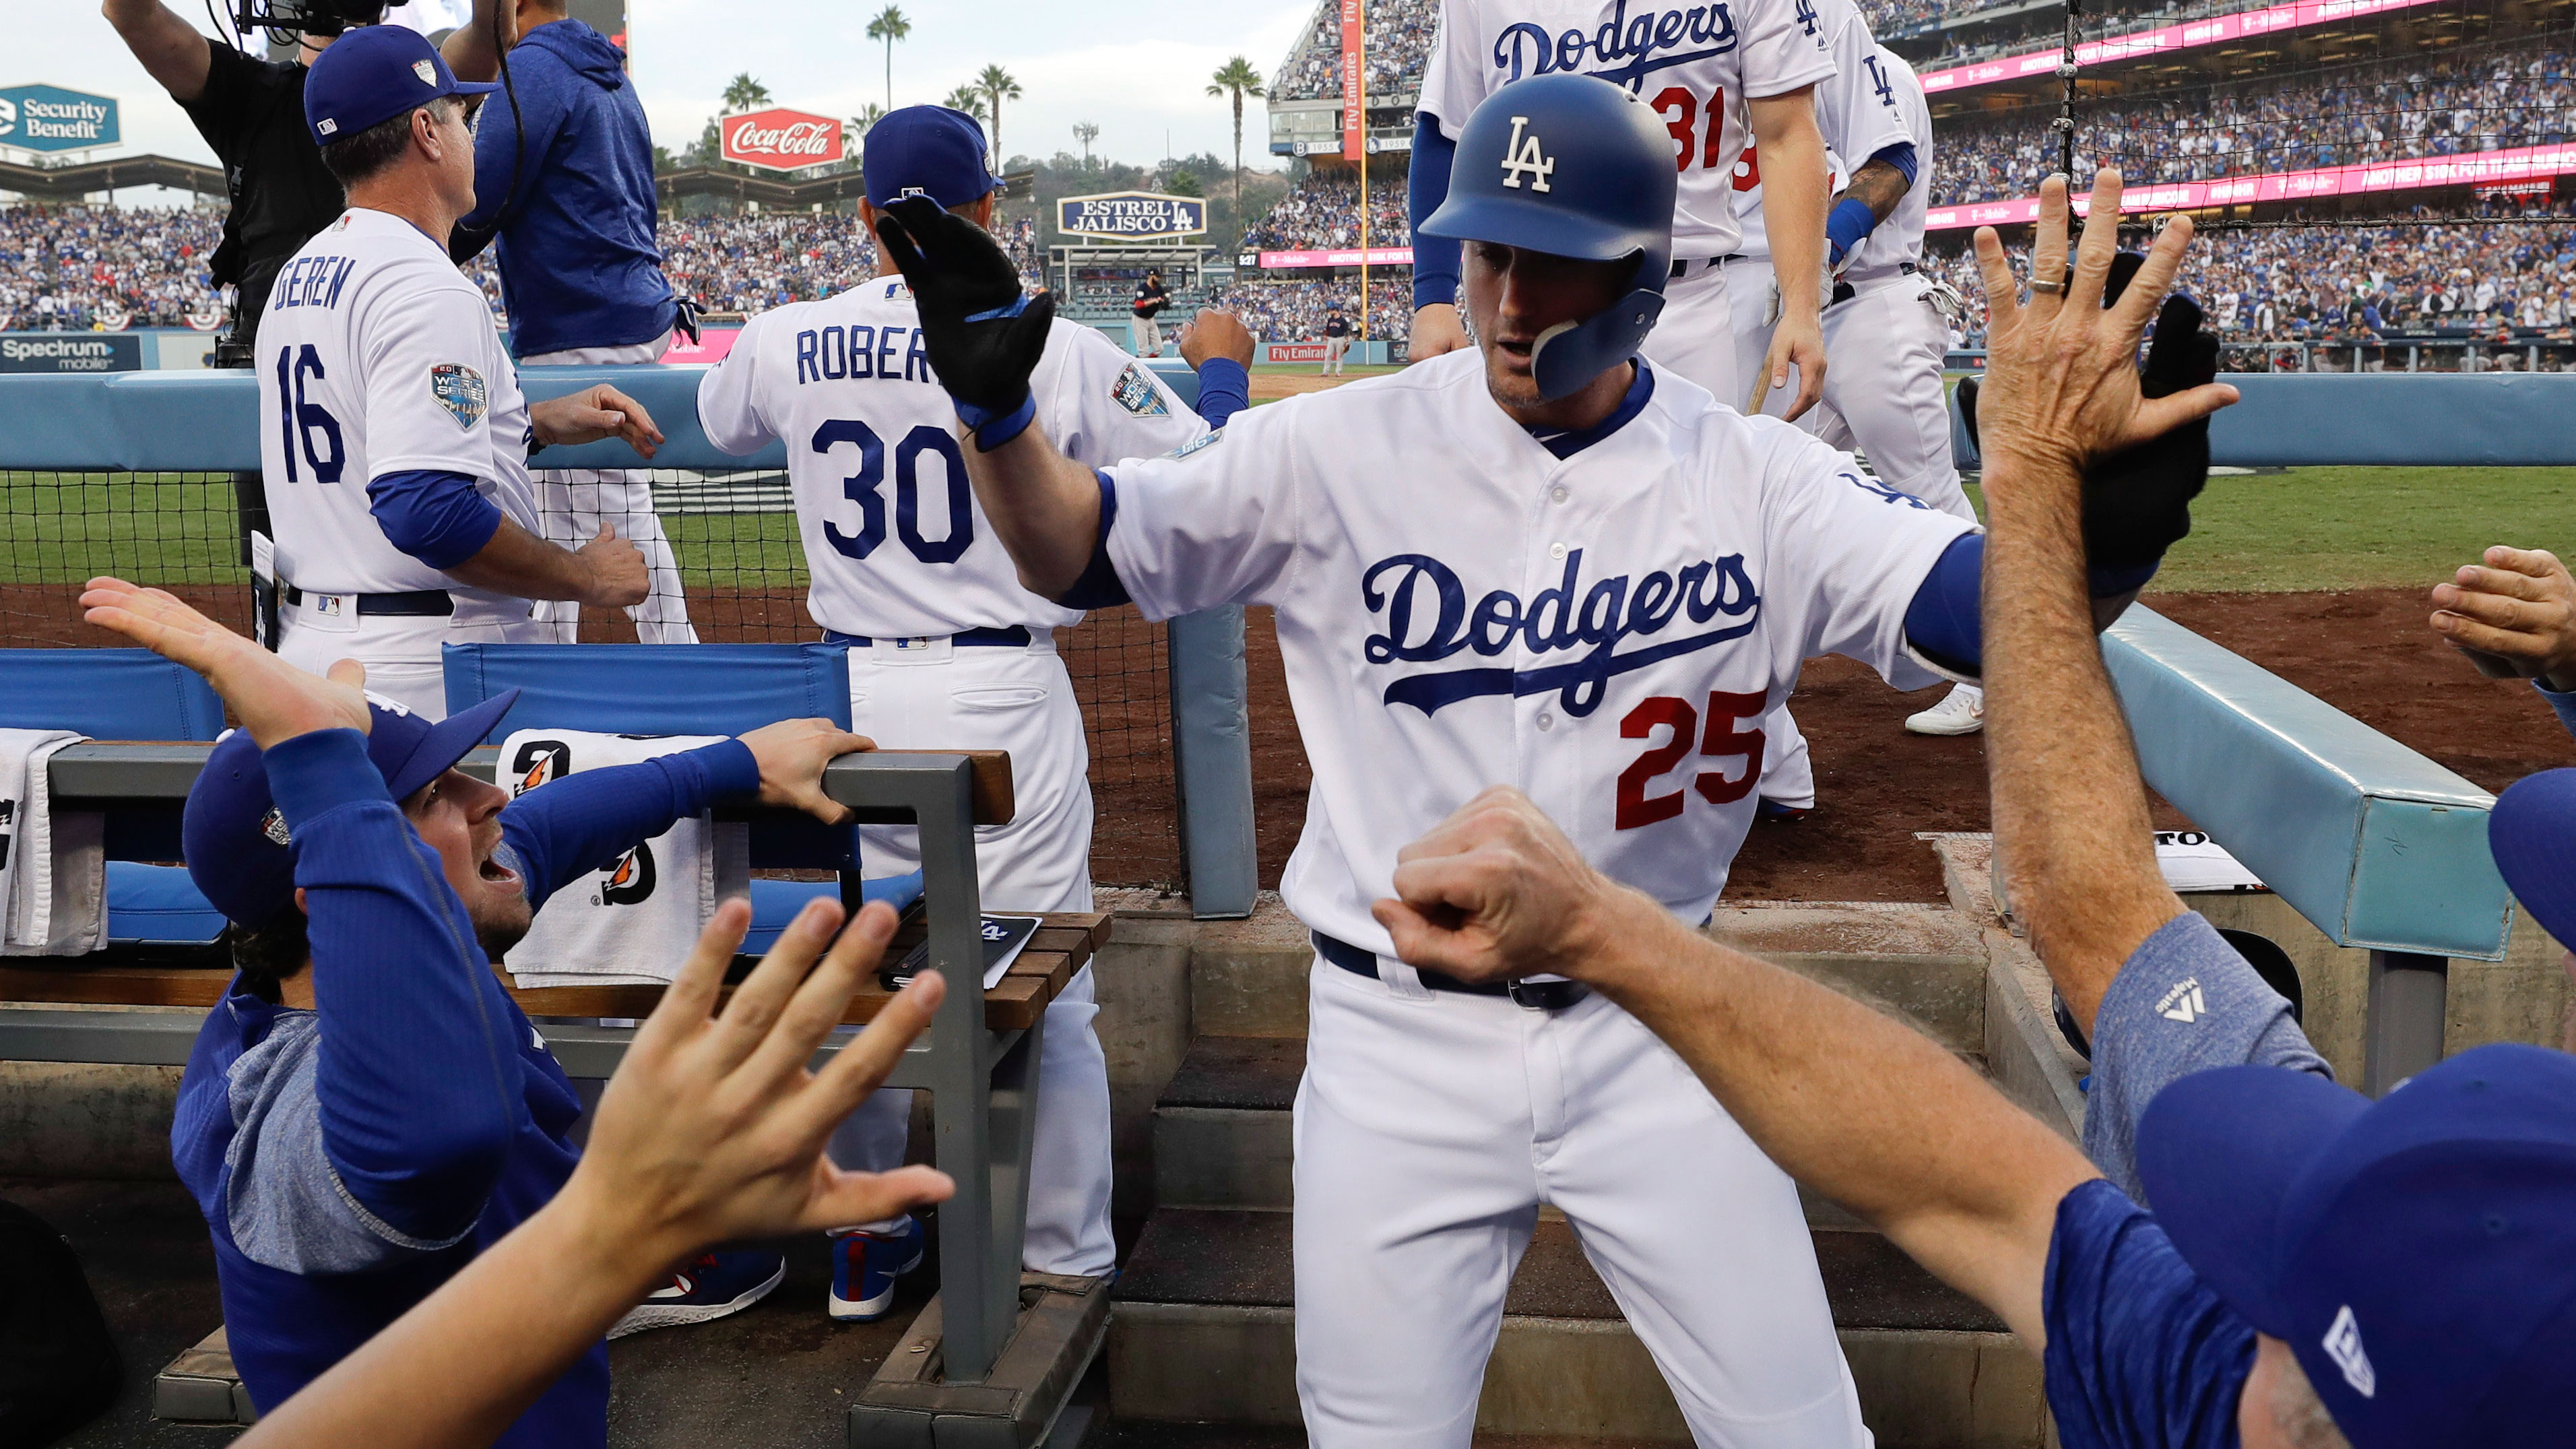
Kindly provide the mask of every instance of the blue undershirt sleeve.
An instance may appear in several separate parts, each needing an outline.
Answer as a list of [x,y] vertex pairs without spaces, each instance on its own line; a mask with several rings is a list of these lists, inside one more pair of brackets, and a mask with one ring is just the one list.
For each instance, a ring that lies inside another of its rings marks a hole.
[[1898,171],[1904,178],[1909,189],[1917,182],[1918,163],[1915,148],[1909,143],[1901,142],[1884,148],[1873,154],[1870,160],[1885,163]]
[[1107,551],[1107,540],[1116,517],[1117,501],[1114,481],[1104,472],[1094,469],[1101,493],[1099,530],[1092,556],[1083,574],[1056,602],[1068,608],[1089,609],[1112,607],[1130,602],[1130,596],[1118,576]]
[[470,559],[491,542],[504,518],[499,508],[480,493],[473,478],[461,473],[439,470],[408,470],[380,475],[370,480],[367,488],[370,510],[396,548],[434,569],[447,570]]
[[1223,429],[1233,415],[1249,405],[1247,369],[1230,358],[1210,358],[1198,367],[1198,397],[1195,410],[1212,429]]
[[[1954,539],[1919,585],[1905,616],[1906,639],[1915,649],[1939,667],[1961,674],[1979,674],[1982,660],[1980,601],[1985,534],[1965,533]],[[2088,570],[2088,597],[2111,600],[2140,589],[2155,576],[2158,563],[2122,569]]]
[[566,883],[601,868],[638,843],[664,833],[676,820],[702,812],[716,799],[758,793],[759,768],[750,748],[737,739],[727,741],[634,764],[574,773],[515,800],[502,811],[503,849],[521,874],[532,906],[540,906]]
[[2044,1381],[2047,1400],[2064,1443],[2109,1449],[2237,1449],[2236,1407],[2255,1360],[2255,1331],[2185,1264],[2153,1217],[2107,1182],[2095,1178],[2072,1189],[2058,1205],[2043,1274]]
[[1428,236],[1421,231],[1422,223],[1446,200],[1455,154],[1455,142],[1443,135],[1438,119],[1427,113],[1418,113],[1408,184],[1408,212],[1413,245],[1414,307],[1455,303],[1460,284],[1462,244],[1456,239]]
[[2534,687],[2572,734],[2576,734],[2576,690],[2562,692],[2550,690],[2535,679]]
[[439,857],[417,834],[388,795],[357,731],[342,729],[297,736],[264,752],[264,768],[295,851],[295,882],[305,893],[318,1027],[315,1084],[322,1149],[345,1191],[390,1241],[427,1246],[451,1239],[471,1225],[505,1166],[511,1140],[525,1114],[519,1074],[519,1028],[502,1006],[463,904],[448,883]]

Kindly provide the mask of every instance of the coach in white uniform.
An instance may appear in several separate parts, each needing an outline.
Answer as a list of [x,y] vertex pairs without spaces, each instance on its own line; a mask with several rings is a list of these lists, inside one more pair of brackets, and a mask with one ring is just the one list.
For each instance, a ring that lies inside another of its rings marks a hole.
[[[783,438],[811,580],[808,608],[832,641],[848,643],[853,729],[888,747],[993,747],[1010,753],[1018,812],[1010,825],[977,830],[981,897],[988,909],[1035,912],[1091,910],[1089,858],[1093,815],[1084,724],[1052,636],[1083,613],[1027,591],[971,494],[953,406],[930,367],[911,290],[888,262],[880,277],[823,300],[780,307],[755,318],[699,388],[700,421],[717,447],[743,454]],[[1024,1263],[1035,1271],[1096,1276],[1111,1270],[1109,1100],[1088,968],[1049,1007]],[[1209,429],[1157,376],[1094,328],[1054,321],[1032,382],[1039,425],[1081,459],[1101,464],[1181,448]],[[940,106],[897,109],[867,132],[863,221],[873,229],[881,204],[925,195],[980,229],[989,227],[997,186],[974,118]],[[842,1165],[873,1171],[900,1165],[906,1093],[881,1093],[835,1142]],[[872,826],[862,840],[871,873],[909,871],[918,857],[912,830]],[[832,1311],[844,1318],[871,1318],[891,1301],[891,1273],[854,1297],[836,1287]],[[1250,340],[1242,336],[1227,390],[1212,358],[1204,385],[1240,400]],[[911,1236],[902,1225],[875,1225],[873,1234]]]
[[[1809,0],[1732,0],[1728,4],[1634,3],[1624,0],[1559,8],[1523,0],[1441,0],[1438,35],[1428,57],[1418,105],[1409,205],[1415,235],[1415,306],[1409,356],[1417,362],[1469,344],[1452,299],[1459,279],[1455,243],[1421,234],[1422,224],[1447,195],[1451,155],[1467,117],[1494,89],[1525,76],[1589,74],[1625,87],[1651,108],[1667,133],[1677,182],[1670,283],[1652,357],[1731,406],[1741,406],[1758,378],[1798,370],[1801,388],[1789,417],[1814,404],[1826,363],[1819,325],[1827,187],[1826,141],[1817,124],[1821,88],[1838,69]],[[1778,330],[1768,356],[1741,367],[1732,341],[1739,231],[1733,200],[1737,161],[1757,138],[1778,180],[1767,199],[1773,244],[1792,263],[1781,301],[1793,325]]]
[[[1462,128],[1448,202],[1424,226],[1466,240],[1464,293],[1480,347],[1257,411],[1182,453],[1095,471],[1063,459],[1035,428],[968,454],[979,498],[1034,588],[1061,599],[1126,593],[1152,618],[1233,602],[1275,606],[1291,700],[1315,772],[1304,834],[1281,882],[1286,903],[1316,935],[1308,1056],[1295,1122],[1298,1375],[1306,1429],[1318,1446],[1466,1446],[1511,1273],[1544,1203],[1562,1209],[1705,1445],[1852,1449],[1868,1443],[1794,1188],[1641,1023],[1574,983],[1538,978],[1480,992],[1402,965],[1372,913],[1404,846],[1490,784],[1511,784],[1534,796],[1595,864],[1694,922],[1707,916],[1754,815],[1766,712],[1807,656],[1844,652],[1908,687],[1936,681],[1914,612],[1976,616],[1973,525],[1862,480],[1848,459],[1781,421],[1747,419],[1679,375],[1633,359],[1661,306],[1673,226],[1671,148],[1651,109],[1607,84],[1557,74],[1504,86]],[[990,415],[1027,387],[1024,323],[989,320],[1000,262],[970,230],[906,205],[879,227],[918,292],[934,358],[962,410]]]
[[370,689],[434,720],[446,714],[439,647],[446,642],[546,642],[531,618],[531,600],[567,600],[621,607],[645,596],[643,558],[607,529],[576,552],[539,537],[525,460],[534,443],[580,443],[616,433],[648,456],[661,437],[641,407],[604,385],[530,407],[480,293],[447,258],[447,234],[474,203],[473,135],[467,123],[470,98],[495,87],[458,82],[423,36],[398,26],[353,30],[316,61],[305,88],[306,117],[326,163],[346,188],[350,208],[281,268],[260,327],[262,455],[273,525],[279,654],[318,674],[343,657],[366,664]]

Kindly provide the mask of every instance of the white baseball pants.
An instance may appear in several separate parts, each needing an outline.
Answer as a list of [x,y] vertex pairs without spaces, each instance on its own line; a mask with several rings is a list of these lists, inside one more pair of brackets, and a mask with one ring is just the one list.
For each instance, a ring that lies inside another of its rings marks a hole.
[[1507,1287],[1543,1203],[1557,1207],[1664,1375],[1700,1445],[1740,1449],[1866,1449],[1872,1442],[1841,1354],[1796,1188],[1719,1106],[1676,1055],[1632,1016],[1597,994],[1559,1013],[1524,1009],[1506,999],[1421,991],[1410,969],[1383,957],[1374,981],[1319,959],[1311,970],[1308,1062],[1295,1105],[1296,1376],[1306,1428],[1317,1449],[1464,1449],[1470,1442],[1484,1369],[1498,1333]]
[[1947,349],[1946,325],[1926,297],[1931,282],[1920,275],[1896,275],[1857,284],[1854,296],[1827,309],[1822,320],[1828,359],[1824,404],[1799,422],[1836,448],[1858,447],[1881,482],[1955,516],[1975,520],[1952,458],[1949,415],[1943,378]]
[[[1761,375],[1770,329],[1761,325],[1772,272],[1767,259],[1738,259],[1704,272],[1693,262],[1690,275],[1669,285],[1666,306],[1644,348],[1647,359],[1707,389],[1720,404],[1741,410],[1753,380]],[[1810,749],[1783,698],[1764,718],[1765,753],[1759,798],[1792,808],[1812,808],[1816,798]],[[1792,370],[1790,391],[1771,394],[1775,413],[1795,396],[1796,372]],[[1758,329],[1759,337],[1747,342],[1747,326]]]
[[[641,643],[698,643],[698,637],[688,619],[684,589],[674,553],[655,514],[646,470],[538,470],[531,476],[543,535],[548,541],[576,550],[596,537],[603,521],[614,525],[619,536],[632,540],[646,558],[650,591],[643,602],[627,608]],[[669,346],[669,332],[651,342],[621,346],[571,349],[521,359],[521,366],[595,365],[657,362]],[[549,625],[555,642],[577,643],[580,605],[569,601],[539,602],[538,617]]]
[[440,646],[446,643],[553,643],[551,631],[531,617],[527,601],[502,601],[454,593],[456,612],[453,616],[355,616],[345,602],[336,614],[326,613],[321,603],[327,596],[306,592],[304,605],[280,604],[278,655],[290,664],[320,675],[341,659],[355,658],[366,667],[366,688],[433,722],[447,715]]
[[[1011,825],[976,828],[980,894],[984,910],[1015,912],[1088,911],[1094,906],[1088,856],[1093,818],[1086,734],[1068,675],[1046,630],[1032,630],[1039,640],[1026,648],[954,646],[943,640],[906,652],[888,642],[849,650],[853,729],[887,748],[993,748],[1010,753],[1017,810]],[[1042,1043],[1023,1266],[1035,1271],[1095,1277],[1112,1270],[1110,1105],[1104,1055],[1096,1034],[1093,978],[1087,966],[1048,1008]],[[902,1164],[910,1110],[909,1091],[878,1091],[834,1134],[831,1156],[844,1168],[879,1172]],[[917,832],[908,827],[865,827],[862,855],[870,876],[906,873],[919,865]]]

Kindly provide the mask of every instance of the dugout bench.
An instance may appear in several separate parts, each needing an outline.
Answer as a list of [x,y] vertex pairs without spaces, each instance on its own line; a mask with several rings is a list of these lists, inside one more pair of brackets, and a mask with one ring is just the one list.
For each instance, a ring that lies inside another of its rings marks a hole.
[[[914,824],[921,834],[925,913],[891,948],[899,952],[927,938],[930,961],[954,983],[927,1034],[901,1059],[887,1085],[930,1090],[937,1161],[957,1180],[957,1195],[941,1208],[941,1290],[871,1382],[856,1393],[847,1428],[853,1445],[1030,1445],[1045,1433],[1102,1340],[1108,1305],[1106,1281],[1021,1274],[1018,1264],[1045,1009],[1109,935],[1106,915],[1052,915],[992,990],[969,990],[982,962],[973,827],[1008,822],[1013,812],[1008,760],[997,753],[886,752],[844,756],[825,769],[824,790],[868,823]],[[184,1065],[206,1009],[221,999],[227,972],[155,965],[32,965],[23,957],[0,969],[0,1059]],[[57,812],[96,811],[109,816],[111,838],[139,844],[175,838],[178,810],[212,746],[206,742],[96,742],[66,747],[48,767]],[[638,1018],[651,1014],[661,987],[601,986],[511,990],[533,1017]],[[568,1073],[604,1077],[613,1072],[634,1032],[590,1023],[551,1023],[540,1028]],[[216,1373],[211,1340],[164,1375],[164,1395],[198,1393],[193,1415],[230,1420],[244,1404]],[[749,821],[755,833],[812,826],[809,818],[750,805],[718,807],[718,819]],[[863,1024],[891,997],[872,980],[852,1000],[845,1022]],[[482,746],[461,767],[488,780],[499,766],[498,749]]]

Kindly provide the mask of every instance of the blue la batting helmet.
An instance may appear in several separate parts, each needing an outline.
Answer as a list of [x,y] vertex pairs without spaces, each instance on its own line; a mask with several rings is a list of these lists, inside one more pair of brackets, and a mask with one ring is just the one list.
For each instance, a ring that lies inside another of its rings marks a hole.
[[1563,323],[1542,334],[1532,356],[1533,378],[1542,396],[1551,400],[1574,393],[1603,371],[1634,356],[1663,308],[1677,183],[1671,138],[1649,109],[1626,90],[1597,78],[1563,73],[1517,80],[1490,94],[1471,114],[1457,144],[1447,198],[1420,228],[1424,233],[1594,261],[1636,260],[1628,290],[1607,310],[1579,323]]

